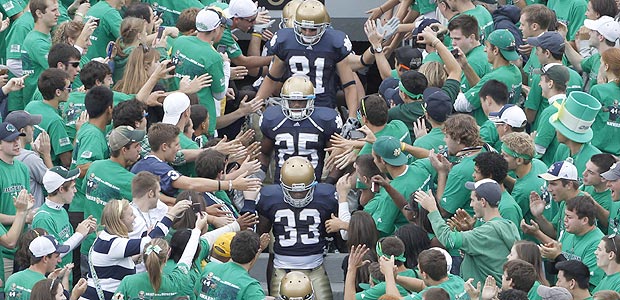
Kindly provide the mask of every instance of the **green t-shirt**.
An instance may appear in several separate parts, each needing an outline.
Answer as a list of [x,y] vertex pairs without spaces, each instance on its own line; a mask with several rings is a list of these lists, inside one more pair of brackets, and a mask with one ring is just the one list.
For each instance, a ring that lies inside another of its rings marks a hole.
[[[11,24],[6,37],[6,59],[21,60],[22,58],[22,45],[25,38],[28,33],[34,29],[34,20],[30,12],[24,12],[18,19],[10,23]],[[21,90],[12,92],[9,94],[9,98],[7,106],[8,111],[23,110],[25,106],[23,99],[23,89]],[[9,79],[16,77],[12,72],[9,72]]]
[[599,268],[596,263],[596,257],[594,253],[604,235],[596,226],[594,229],[581,236],[566,232],[560,233],[559,241],[562,245],[562,255],[568,260],[577,260],[582,262],[589,268],[591,276],[590,277],[590,291],[592,291],[599,283],[605,274],[602,269]]
[[[109,158],[110,155],[105,133],[99,128],[89,122],[85,122],[81,128],[77,137],[75,145],[75,149],[72,154],[72,161],[71,168],[75,168],[80,165]],[[85,178],[76,178],[76,192],[73,200],[70,206],[69,212],[82,212],[86,197],[83,183]]]
[[589,185],[590,186],[581,185],[579,190],[586,192],[600,205],[607,210],[610,210],[611,205],[612,201],[611,194],[611,190],[609,189],[604,190],[606,191],[601,192],[597,192],[594,187],[595,186]]
[[[438,62],[442,64],[443,64],[443,62],[441,58],[437,52],[436,51],[434,52],[428,53],[423,59],[423,64],[429,62]],[[444,44],[446,39],[449,39],[449,37],[447,34],[444,39]],[[449,46],[451,45],[446,45]]]
[[543,193],[543,190],[546,185],[546,181],[537,175],[547,172],[547,166],[541,161],[537,159],[533,159],[531,162],[532,167],[530,171],[522,177],[516,179],[511,195],[520,207],[526,220],[528,221],[532,219],[529,206],[530,201],[529,199],[531,190],[537,192],[539,195]]
[[[207,258],[209,254],[211,248],[208,242],[205,238],[200,238],[200,251],[197,258],[194,261],[189,271],[190,278],[189,282],[195,283],[200,281],[200,278],[203,267],[202,268],[203,263]],[[179,287],[179,293],[183,295],[189,295],[189,300],[197,300],[198,291],[194,289],[196,287],[191,284],[186,284]],[[177,265],[176,261],[169,259],[164,267],[163,274],[169,274],[175,271]],[[169,242],[172,237],[176,231],[171,227],[168,234],[165,239]]]
[[206,6],[197,0],[147,0],[143,1],[150,4],[156,10],[163,12],[162,19],[163,21],[162,26],[169,26],[173,27],[176,26],[177,21],[182,11],[189,8],[195,7],[201,9]]
[[25,7],[28,6],[28,1],[20,0],[1,0],[0,3],[1,7],[0,9],[5,17],[11,17],[18,14],[18,13],[22,12]]
[[444,141],[445,136],[441,128],[435,127],[430,130],[429,133],[419,138],[414,141],[413,146],[414,146],[430,150],[433,149],[435,150],[435,153],[438,153],[446,147],[445,140]]
[[474,215],[473,208],[469,205],[471,192],[464,186],[466,182],[473,180],[473,173],[475,164],[474,159],[478,154],[473,154],[475,155],[463,157],[461,161],[452,168],[448,174],[445,189],[439,204],[443,209],[452,214],[454,214],[458,208],[464,208],[470,215]]
[[[175,169],[185,176],[192,177],[196,177],[196,170],[194,162],[186,162],[186,163],[175,167]],[[199,149],[198,144],[181,132],[179,135],[180,145],[181,149]]]
[[614,274],[604,276],[596,287],[593,291],[593,293],[604,290],[608,290],[619,291],[620,289],[620,273],[612,273]]
[[620,232],[620,201],[612,201],[611,203],[609,212],[610,212],[608,224],[608,229],[607,233],[609,234],[616,233]]
[[[57,208],[48,206],[46,201],[39,209],[35,215],[32,222],[32,228],[40,228],[45,229],[48,233],[56,238],[59,244],[64,244],[74,233],[73,227],[71,226],[67,212],[60,204]],[[72,251],[63,256],[61,264],[56,267],[62,267],[72,262]]]
[[587,9],[587,2],[584,0],[548,0],[547,7],[554,11],[557,17],[558,21],[563,23],[567,25],[568,30],[566,38],[569,42],[575,40],[575,35],[580,27],[583,26],[585,18],[585,13]]
[[556,153],[554,157],[554,162],[563,161],[570,156],[573,160],[573,163],[577,169],[579,178],[582,178],[582,174],[585,170],[585,165],[590,159],[594,155],[602,152],[591,144],[591,143],[583,144],[579,152],[574,155],[571,155],[570,150],[565,144],[559,144]]
[[216,101],[221,99],[214,99],[213,93],[220,93],[224,92],[225,84],[225,79],[223,69],[223,60],[221,56],[210,43],[201,40],[194,36],[183,36],[178,38],[172,48],[171,55],[179,60],[176,70],[175,80],[178,85],[182,76],[188,76],[192,78],[208,73],[212,76],[213,81],[211,86],[203,88],[197,93],[201,105],[205,106],[209,113],[209,133],[213,134],[215,130],[216,120]]
[[494,218],[485,223],[480,226],[465,232],[452,231],[438,211],[434,211],[427,214],[436,236],[440,242],[448,247],[460,249],[464,256],[461,266],[461,278],[474,278],[474,285],[485,280],[488,275],[492,275],[497,282],[501,282],[502,273],[502,268],[515,241],[520,240],[520,236],[515,224],[507,220],[500,217]]
[[536,54],[536,47],[533,47],[527,62],[526,63],[523,67],[523,72],[527,75],[528,81],[528,85],[531,89],[534,85],[534,79],[537,74],[535,74],[533,70],[540,69],[542,66]]
[[[82,188],[85,192],[86,200],[84,204],[84,217],[91,215],[100,223],[101,219],[101,214],[105,204],[111,200],[132,199],[131,188],[131,184],[132,180],[135,175],[116,162],[109,159],[95,161],[91,164],[84,178]],[[96,237],[95,233],[92,233],[84,239],[81,249],[81,253],[86,255]]]
[[[408,223],[407,220],[393,201],[385,189],[381,188],[379,192],[364,206],[364,211],[368,212],[374,219],[381,236],[389,236],[399,227]],[[408,200],[410,195],[417,190],[421,190],[425,191],[430,189],[432,183],[431,176],[428,172],[424,172],[424,169],[417,166],[409,165],[404,173],[390,181],[391,186],[403,195]]]
[[[76,135],[75,123],[78,119],[82,112],[86,110],[85,105],[85,92],[80,92],[76,91],[69,94],[67,101],[62,107],[62,117],[65,123],[66,130],[71,140],[75,139]],[[121,92],[113,91],[113,105],[115,106],[122,102],[129,100],[136,96],[132,94],[126,94]]]
[[590,91],[598,83],[597,78],[600,66],[601,54],[598,52],[587,58],[584,58],[581,62],[581,67],[583,72],[588,74],[588,85]]
[[620,86],[614,81],[609,83],[596,85],[590,89],[590,94],[600,101],[602,106],[601,110],[597,114],[594,122],[592,125],[592,129],[595,133],[590,143],[602,151],[616,155],[620,155],[620,142],[616,139],[610,139],[610,137],[620,137]]
[[46,279],[45,275],[31,270],[29,268],[11,275],[7,280],[4,289],[6,300],[26,300],[30,299],[30,295],[32,288],[38,281]]
[[428,286],[418,293],[409,295],[403,299],[406,300],[422,300],[425,292],[432,288],[440,288],[446,291],[450,296],[450,300],[455,300],[457,299],[462,300],[469,299],[468,295],[464,289],[465,281],[460,277],[452,274],[448,274],[448,280],[441,283],[435,286]]
[[501,145],[502,143],[499,137],[496,126],[494,122],[490,120],[486,120],[480,127],[480,136],[483,140],[483,141],[487,143],[497,150],[501,150]]
[[[360,292],[355,294],[355,299],[360,300],[377,300],[386,293],[386,282],[379,282],[373,286]],[[414,271],[410,269],[406,269],[405,271],[397,273],[399,276],[403,276],[408,277],[417,278],[417,277]],[[405,296],[409,294],[409,292],[399,284],[396,284],[398,290],[401,296]]]
[[88,49],[86,56],[90,59],[100,57],[105,58],[107,54],[106,52],[108,43],[111,41],[116,41],[120,35],[120,26],[122,22],[122,18],[119,11],[109,5],[107,1],[100,1],[89,9],[85,18],[86,21],[93,17],[100,19],[100,23],[90,37],[92,44]]
[[[484,45],[480,45],[467,52],[466,56],[468,63],[472,68],[479,78],[483,78],[486,74],[492,72],[492,65],[488,61],[488,57],[484,49]],[[472,87],[467,80],[465,75],[463,71],[461,78],[461,85],[460,87],[462,92],[465,93]]]
[[479,96],[479,92],[483,85],[490,80],[493,79],[503,82],[509,88],[509,103],[517,103],[521,93],[521,70],[513,64],[509,64],[493,70],[480,79],[478,83],[467,91],[465,95],[468,101],[474,107],[472,113],[477,122],[478,125],[482,125],[488,118],[484,113],[482,109]]
[[411,10],[417,11],[421,15],[425,14],[429,12],[433,12],[436,10],[437,6],[436,1],[430,0],[421,0],[417,1],[413,1],[415,2],[410,6]]
[[520,224],[523,218],[523,214],[521,209],[514,199],[508,191],[504,190],[501,197],[498,207],[501,217],[505,219],[513,222],[517,228],[521,235]]
[[[383,136],[391,136],[398,139],[402,142],[404,142],[408,144],[412,143],[411,139],[407,125],[403,122],[399,120],[394,120],[387,123],[384,128],[374,134],[377,138]],[[358,154],[359,155],[368,154],[372,154],[372,144],[366,143],[362,148]]]
[[39,125],[35,125],[33,139],[34,141],[42,131],[47,132],[50,138],[51,148],[51,158],[54,165],[62,165],[58,156],[63,153],[73,150],[73,146],[66,131],[63,120],[56,109],[44,101],[32,101],[26,106],[25,110],[31,114],[37,114],[43,116],[41,123]]
[[[183,287],[187,286],[190,281],[189,268],[186,264],[182,263],[177,265],[171,273],[165,273],[161,274],[161,284],[159,289],[156,293],[149,279],[149,274],[145,272],[124,277],[116,291],[114,299],[138,300],[147,298],[151,300],[172,300],[182,298],[190,295],[183,293]],[[118,294],[123,297],[116,298]]]
[[535,281],[534,284],[528,293],[528,300],[542,300],[542,297],[538,295],[537,291],[538,287],[542,284],[538,281]]
[[23,42],[23,48],[21,54],[23,75],[30,74],[24,81],[23,98],[23,105],[26,106],[32,98],[38,82],[39,77],[43,71],[49,68],[47,60],[48,54],[51,47],[51,35],[35,30],[31,30],[26,36]]
[[[17,197],[20,191],[24,189],[30,191],[30,176],[28,167],[19,160],[15,159],[12,164],[8,164],[2,160],[0,160],[0,213],[8,215],[16,215],[16,210],[13,204],[13,198]],[[0,247],[4,258],[13,259],[15,249],[9,249],[2,247]],[[0,226],[0,235],[6,234],[6,231],[10,229],[10,224]],[[0,279],[4,280],[4,274],[0,271]],[[3,267],[3,262],[0,262],[0,267]]]
[[222,264],[217,264],[211,263],[206,265],[199,281],[196,282],[196,290],[200,291],[199,298],[206,300],[264,300],[265,294],[258,280],[250,276],[246,270],[235,262],[230,261]]
[[551,166],[554,162],[555,154],[559,145],[555,128],[548,121],[551,116],[558,112],[558,106],[566,99],[563,97],[559,99],[556,99],[554,104],[548,106],[537,115],[537,119],[542,120],[546,120],[537,125],[536,130],[536,136],[534,140],[535,145],[546,149],[543,156],[537,155],[545,164]]
[[473,9],[461,13],[461,14],[473,16],[477,19],[480,30],[481,35],[480,36],[480,40],[483,44],[485,40],[490,34],[490,33],[494,31],[494,27],[493,20],[492,16],[487,9],[480,5],[476,5]]

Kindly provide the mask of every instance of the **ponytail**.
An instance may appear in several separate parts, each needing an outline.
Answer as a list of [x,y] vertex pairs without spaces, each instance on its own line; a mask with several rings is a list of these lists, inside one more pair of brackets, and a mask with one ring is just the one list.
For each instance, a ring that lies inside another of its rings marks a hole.
[[156,293],[158,292],[161,286],[162,280],[162,268],[166,263],[169,250],[168,244],[165,240],[160,238],[157,238],[150,241],[145,247],[143,255],[143,259],[147,272],[148,272],[149,280],[153,288]]

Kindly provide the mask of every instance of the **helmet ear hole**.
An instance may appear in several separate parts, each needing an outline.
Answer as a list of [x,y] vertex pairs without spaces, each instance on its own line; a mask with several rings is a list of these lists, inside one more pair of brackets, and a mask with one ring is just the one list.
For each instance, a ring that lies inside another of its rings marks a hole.
[[281,281],[280,286],[280,297],[285,300],[310,300],[314,299],[314,294],[311,279],[303,273],[299,271],[291,271],[284,276]]

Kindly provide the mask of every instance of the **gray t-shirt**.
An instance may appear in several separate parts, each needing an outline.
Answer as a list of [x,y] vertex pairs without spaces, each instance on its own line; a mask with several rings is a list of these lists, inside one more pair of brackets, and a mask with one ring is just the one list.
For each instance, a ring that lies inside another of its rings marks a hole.
[[24,163],[28,167],[30,175],[30,193],[34,196],[35,202],[34,208],[38,208],[43,204],[44,200],[43,185],[42,180],[44,175],[48,169],[44,163],[41,157],[35,152],[30,150],[22,149],[20,155],[15,158]]

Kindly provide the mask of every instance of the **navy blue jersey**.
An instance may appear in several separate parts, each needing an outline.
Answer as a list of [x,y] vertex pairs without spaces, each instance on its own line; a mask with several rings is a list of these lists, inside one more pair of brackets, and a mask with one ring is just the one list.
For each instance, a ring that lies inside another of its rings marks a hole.
[[168,196],[172,197],[176,197],[178,190],[172,186],[173,182],[182,176],[179,172],[175,170],[167,163],[152,155],[149,155],[135,163],[131,169],[131,172],[135,174],[139,173],[141,171],[147,171],[159,177],[160,179],[161,192]]
[[302,74],[308,76],[314,85],[316,97],[315,105],[320,106],[334,108],[336,105],[336,94],[337,88],[340,84],[337,74],[336,64],[346,58],[352,52],[352,45],[347,35],[340,31],[332,29],[327,29],[318,43],[312,46],[306,46],[297,42],[295,34],[292,28],[285,28],[277,31],[274,35],[270,42],[269,52],[274,54],[289,67],[284,74],[284,78],[288,78],[294,74]]
[[281,185],[269,185],[262,188],[257,205],[257,212],[271,222],[275,238],[274,247],[274,252],[279,255],[296,256],[305,256],[322,254],[326,245],[325,221],[330,219],[332,213],[336,215],[338,210],[335,186],[319,183],[315,188],[312,201],[305,208],[296,208],[285,202]]
[[274,154],[276,161],[276,168],[274,178],[274,183],[279,183],[280,177],[280,169],[283,164],[289,157],[296,156],[301,156],[307,158],[312,164],[314,168],[317,182],[321,179],[325,155],[325,148],[332,134],[340,132],[342,125],[337,112],[333,109],[322,107],[316,107],[311,115],[307,118],[301,121],[293,121],[285,117],[280,106],[271,106],[266,109],[261,119],[260,126],[263,135],[274,142]]

